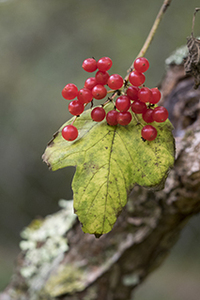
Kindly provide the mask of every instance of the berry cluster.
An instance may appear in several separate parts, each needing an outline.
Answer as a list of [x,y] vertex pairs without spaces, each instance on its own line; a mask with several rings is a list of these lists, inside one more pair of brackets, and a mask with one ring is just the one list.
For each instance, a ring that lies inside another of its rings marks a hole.
[[[106,118],[107,124],[111,126],[120,125],[128,125],[132,119],[132,112],[137,120],[137,114],[141,114],[143,119],[146,123],[159,122],[164,122],[168,117],[168,113],[167,109],[161,106],[154,107],[159,101],[161,97],[161,94],[158,88],[149,88],[144,86],[145,78],[144,72],[148,71],[149,65],[147,58],[141,57],[137,58],[134,62],[133,68],[129,74],[128,78],[125,80],[118,74],[109,75],[108,71],[112,65],[112,60],[108,57],[103,57],[97,61],[93,58],[89,58],[84,60],[82,67],[85,71],[91,73],[96,71],[95,76],[87,78],[85,82],[84,87],[79,90],[75,84],[70,83],[65,86],[62,91],[62,96],[67,100],[72,100],[68,106],[69,112],[73,115],[77,117],[83,112],[86,105],[95,99],[100,100],[106,97],[107,93],[112,93],[112,95],[105,103],[98,107],[92,108],[91,117],[95,122],[100,122]],[[78,136],[78,130],[73,124],[75,120],[69,125],[65,126],[62,130],[62,134],[63,138],[69,141],[75,140]],[[157,137],[157,129],[151,125],[144,125],[141,131],[142,139],[145,140],[152,141]],[[110,101],[114,102],[114,109],[107,112],[105,112],[104,107]],[[106,90],[108,86],[112,90]]]

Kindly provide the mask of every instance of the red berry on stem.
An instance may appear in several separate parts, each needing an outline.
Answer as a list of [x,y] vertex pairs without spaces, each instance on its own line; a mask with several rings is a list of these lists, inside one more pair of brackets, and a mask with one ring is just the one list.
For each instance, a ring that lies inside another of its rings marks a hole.
[[98,60],[97,64],[97,68],[102,71],[107,71],[111,68],[112,64],[112,60],[108,57],[102,57],[102,58]]
[[97,71],[95,77],[96,80],[98,84],[105,85],[106,85],[110,75],[109,74],[109,73],[105,71],[106,72],[102,71]]
[[144,139],[150,141],[156,140],[155,139],[157,136],[157,132],[156,128],[150,125],[145,125],[142,129],[141,134],[143,138]]
[[117,120],[118,124],[125,126],[129,124],[131,122],[132,118],[132,116],[130,112],[128,111],[124,111],[126,112],[119,112],[117,116]]
[[147,110],[143,112],[142,116],[143,120],[147,123],[152,123],[154,121],[153,116],[153,110],[151,109],[147,109]]
[[68,108],[69,112],[73,115],[80,115],[84,110],[84,104],[77,100],[73,100],[73,101],[69,103]]
[[68,84],[64,87],[62,91],[62,95],[65,99],[70,100],[74,99],[78,94],[78,89],[76,85],[71,83]]
[[115,90],[120,89],[123,85],[123,78],[118,74],[112,74],[109,78],[107,82],[108,86],[112,89]]
[[122,95],[123,96],[119,96],[116,100],[115,104],[117,109],[121,112],[127,111],[129,109],[131,104],[130,100],[128,96]]
[[150,103],[154,104],[158,103],[161,98],[161,94],[158,88],[152,88],[151,90],[152,94],[152,98],[150,102]]
[[141,102],[147,103],[145,102],[151,102],[152,97],[152,93],[150,89],[147,87],[142,87],[140,90],[139,88],[138,97]]
[[147,109],[147,107],[145,103],[138,100],[135,100],[131,105],[131,109],[134,113],[139,114],[144,113]]
[[100,122],[105,118],[106,114],[106,113],[103,107],[96,107],[92,110],[91,115],[91,117],[94,121],[99,122]]
[[131,72],[129,75],[129,80],[131,84],[135,86],[139,86],[143,84],[145,81],[145,76],[144,74],[139,72],[135,70],[136,71]]
[[82,66],[83,69],[88,72],[94,72],[97,68],[97,63],[95,59],[91,58],[88,58],[84,60]]
[[134,67],[136,71],[137,69],[137,71],[142,73],[148,70],[149,66],[149,62],[146,58],[142,57],[138,57],[134,62]]
[[90,90],[86,88],[81,88],[83,89],[80,89],[77,96],[78,100],[82,103],[88,103],[92,101],[93,97],[91,90]]
[[65,140],[71,141],[75,140],[78,136],[78,131],[76,127],[72,125],[69,125],[65,126],[62,130],[62,135]]
[[154,121],[161,123],[161,122],[165,122],[167,120],[168,116],[168,112],[166,108],[161,106],[157,106],[159,107],[154,108],[152,116]]
[[114,126],[118,124],[117,118],[118,114],[119,113],[115,110],[112,110],[108,112],[106,116],[106,120],[108,124],[109,125]]
[[92,90],[94,86],[98,84],[96,81],[95,77],[91,77],[87,78],[85,82],[84,87],[90,90]]
[[126,92],[127,96],[132,100],[138,100],[138,94],[139,88],[135,86],[132,86],[128,87],[128,88]]
[[106,88],[102,85],[99,84],[95,86],[92,90],[92,94],[94,98],[100,100],[98,99],[102,99],[107,95],[107,91]]

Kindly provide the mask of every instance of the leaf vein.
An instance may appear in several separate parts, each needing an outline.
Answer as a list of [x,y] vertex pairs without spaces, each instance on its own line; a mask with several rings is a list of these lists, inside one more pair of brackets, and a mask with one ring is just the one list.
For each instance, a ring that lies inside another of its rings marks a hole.
[[119,133],[117,133],[121,140],[123,145],[124,145],[125,148],[128,153],[130,158],[132,162],[133,163],[134,163],[133,159],[126,146],[126,145],[121,137]]
[[[117,128],[115,128],[113,132],[113,136],[111,142],[110,153],[108,161],[108,167],[109,165],[108,169],[107,184],[107,190],[108,192],[109,179],[110,175],[110,171],[111,157],[113,147],[114,143],[114,141],[116,133]],[[106,197],[104,212],[104,216],[103,221],[102,223],[104,229],[104,227],[106,214],[106,210],[108,197],[108,193],[107,192]]]
[[97,195],[103,186],[106,182],[107,181],[104,181],[97,191],[94,197],[91,201],[91,203],[89,207],[88,208],[87,213],[89,213],[89,211],[91,208],[95,200]]
[[[119,169],[119,170],[121,173],[124,181],[125,187],[127,186],[126,181],[123,170],[122,170],[120,166],[117,162],[118,161],[113,158],[111,158],[116,164]],[[122,207],[121,199],[119,189],[118,184],[116,184],[119,196],[119,198],[121,206]]]

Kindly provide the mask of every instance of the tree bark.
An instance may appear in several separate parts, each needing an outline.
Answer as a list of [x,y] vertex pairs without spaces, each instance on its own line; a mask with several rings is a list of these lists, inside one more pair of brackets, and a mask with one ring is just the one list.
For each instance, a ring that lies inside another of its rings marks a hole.
[[[131,299],[135,290],[152,271],[160,266],[179,237],[181,231],[191,217],[200,211],[200,89],[193,89],[194,79],[185,75],[183,65],[169,65],[161,85],[163,97],[163,105],[169,110],[169,117],[174,127],[174,134],[176,142],[176,159],[174,168],[170,172],[163,190],[155,192],[136,186],[133,191],[128,202],[111,232],[97,239],[93,236],[82,232],[80,223],[74,218],[70,219],[64,215],[66,208],[53,215],[48,230],[54,230],[53,235],[47,234],[42,242],[38,240],[34,245],[29,239],[23,248],[27,249],[22,251],[17,259],[15,272],[9,285],[0,295],[0,300],[39,300],[48,299],[75,300],[79,299],[102,300],[116,300]],[[64,233],[56,233],[54,225],[60,220],[64,220],[69,223]],[[47,218],[43,221],[36,221],[28,228],[36,232],[38,228],[44,228],[45,232]],[[47,247],[51,237],[57,238],[57,249],[54,244]],[[48,256],[48,249],[58,251]],[[35,258],[42,253],[41,260]],[[63,246],[62,241],[66,242],[67,247]],[[29,252],[30,246],[35,252]],[[43,253],[45,248],[46,257]]]

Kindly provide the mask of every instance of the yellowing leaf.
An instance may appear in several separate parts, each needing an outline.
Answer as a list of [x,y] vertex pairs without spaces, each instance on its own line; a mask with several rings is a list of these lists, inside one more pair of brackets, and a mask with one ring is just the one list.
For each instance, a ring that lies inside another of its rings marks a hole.
[[[151,123],[157,128],[158,134],[156,140],[150,142],[141,140],[141,134],[142,124],[138,125],[134,118],[128,126],[108,126],[105,120],[100,123],[92,121],[90,116],[91,110],[87,110],[78,118],[74,124],[79,129],[79,137],[74,142],[69,142],[63,139],[61,135],[61,131],[64,126],[71,123],[71,120],[64,124],[54,136],[54,138],[49,144],[43,156],[44,160],[53,171],[68,166],[76,166],[76,172],[73,180],[72,187],[74,194],[74,209],[82,225],[82,231],[99,235],[109,232],[112,228],[116,221],[117,217],[126,203],[128,195],[135,184],[145,187],[149,187],[157,189],[163,185],[169,170],[173,165],[174,161],[174,140],[171,132],[172,126],[168,119],[165,123]],[[113,109],[113,105],[109,103],[106,107],[107,111]]]

